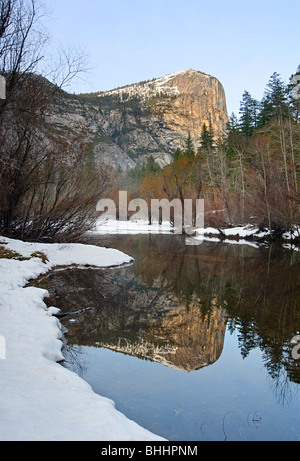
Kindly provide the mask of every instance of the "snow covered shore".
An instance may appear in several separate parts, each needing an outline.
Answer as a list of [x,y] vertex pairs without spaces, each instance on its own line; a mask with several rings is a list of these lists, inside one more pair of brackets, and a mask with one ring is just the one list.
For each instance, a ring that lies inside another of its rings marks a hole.
[[89,245],[73,244],[66,245],[27,243],[0,237],[0,247],[19,253],[12,259],[0,258],[0,441],[155,441],[164,439],[148,431],[129,419],[117,410],[111,400],[95,394],[90,386],[76,374],[61,366],[58,362],[63,360],[61,323],[53,315],[57,310],[54,305],[48,309],[43,300],[47,294],[45,290],[25,286],[30,279],[35,278],[56,266],[83,265],[93,265],[99,267],[117,266],[133,261],[130,257],[116,250],[97,247]]
[[[34,287],[26,287],[28,281],[58,266],[83,265],[91,265],[101,267],[117,266],[132,262],[132,258],[117,250],[97,247],[92,245],[70,244],[65,245],[29,243],[0,237],[0,247],[16,253],[0,259],[0,441],[164,441],[161,437],[148,431],[129,419],[117,410],[111,400],[95,394],[90,386],[76,374],[61,366],[58,362],[63,360],[61,324],[54,315],[57,311],[55,306],[47,308],[44,299],[48,292]],[[96,227],[95,234],[124,233],[170,233],[174,230],[167,224],[150,226],[146,223],[124,222],[107,222]],[[265,234],[254,227],[248,226],[222,230],[222,241],[233,243],[247,243],[256,246],[255,239],[263,238]],[[220,241],[220,230],[212,228],[197,229],[195,238],[200,240]],[[287,241],[292,243],[294,237],[299,236],[299,232],[285,236]]]
[[[204,240],[214,242],[234,243],[247,244],[256,247],[261,243],[268,240],[270,233],[267,229],[261,230],[256,226],[250,224],[246,226],[238,226],[219,229],[214,227],[208,227],[195,229],[194,235],[190,237],[186,236],[186,242],[190,245],[196,245],[200,243]],[[122,235],[131,234],[167,234],[174,233],[174,229],[169,222],[163,222],[162,224],[154,223],[150,225],[147,221],[138,220],[118,221],[114,219],[109,219],[103,222],[99,221],[96,225],[94,231],[90,232],[97,235],[116,234]],[[300,239],[300,225],[291,232],[285,232],[282,236],[282,244],[290,247],[294,245],[295,241]]]

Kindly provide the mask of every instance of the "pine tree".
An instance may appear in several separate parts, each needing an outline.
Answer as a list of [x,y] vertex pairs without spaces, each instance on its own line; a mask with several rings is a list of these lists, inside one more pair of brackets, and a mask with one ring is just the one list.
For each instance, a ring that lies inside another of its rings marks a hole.
[[272,118],[277,117],[284,117],[288,116],[289,112],[289,106],[287,96],[288,92],[278,73],[274,72],[270,78],[261,103],[261,109],[259,119],[259,125],[262,126],[269,122]]
[[177,160],[181,157],[182,157],[183,153],[181,149],[179,147],[175,150],[174,155],[173,157],[175,162]]
[[187,157],[193,157],[195,154],[194,146],[193,143],[190,132],[189,131],[185,146],[184,155]]
[[253,99],[248,91],[244,91],[242,100],[240,104],[240,109],[239,114],[240,112],[239,126],[240,132],[246,136],[251,137],[254,131],[257,126],[257,121],[258,115],[257,115],[259,103],[254,99]]
[[239,132],[239,128],[237,116],[233,113],[232,113],[228,120],[227,127],[228,134],[236,133]]
[[202,127],[202,130],[200,139],[200,143],[201,149],[208,150],[213,148],[214,146],[214,137],[213,130],[211,124],[210,124],[208,129],[205,123],[204,123]]
[[152,155],[150,155],[147,160],[145,167],[145,171],[146,175],[148,173],[154,175],[160,173],[161,169],[159,165],[155,162],[155,160]]

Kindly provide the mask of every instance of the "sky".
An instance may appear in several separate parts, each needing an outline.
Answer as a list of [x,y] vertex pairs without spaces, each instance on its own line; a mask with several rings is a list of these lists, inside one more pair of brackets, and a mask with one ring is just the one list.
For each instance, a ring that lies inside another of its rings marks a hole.
[[268,81],[273,73],[277,72],[286,84],[300,63],[300,0],[250,0],[76,0],[43,0],[49,12],[44,21],[44,25],[51,39],[51,47],[56,48],[76,49],[86,53],[89,71],[80,79],[74,80],[66,90],[74,93],[104,91],[128,84],[159,77],[190,68],[207,73],[219,79],[225,90],[228,114],[238,114],[243,92],[247,90],[253,98],[261,100]]

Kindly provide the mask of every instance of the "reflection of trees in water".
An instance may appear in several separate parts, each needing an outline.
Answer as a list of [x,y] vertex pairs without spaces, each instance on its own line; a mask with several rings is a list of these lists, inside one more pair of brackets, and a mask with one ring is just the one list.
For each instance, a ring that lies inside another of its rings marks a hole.
[[[218,257],[219,251],[219,245],[217,244],[213,247],[209,251],[199,255],[199,247],[193,246],[186,246],[182,236],[169,236],[165,239],[161,240],[160,236],[155,235],[151,235],[141,243],[142,249],[135,263],[130,269],[136,276],[141,277],[144,282],[151,286],[158,286],[166,291],[170,291],[188,308],[195,298],[200,299],[202,312],[204,316],[211,310],[212,302],[221,291],[225,280],[222,273],[224,261]],[[218,300],[223,304],[223,298],[218,296]]]
[[86,371],[87,368],[85,364],[84,355],[84,351],[81,347],[77,345],[73,345],[71,346],[65,345],[63,349],[63,352],[65,360],[62,363],[64,367],[73,371],[82,377]]
[[293,398],[299,391],[298,385],[299,381],[299,372],[297,376],[293,371],[292,375],[288,372],[291,367],[291,363],[293,359],[290,359],[290,350],[286,353],[282,353],[278,361],[279,362],[273,362],[267,354],[263,353],[263,361],[266,368],[267,368],[270,379],[269,385],[273,390],[274,395],[276,400],[280,405],[284,406],[288,405],[292,402]]
[[204,315],[211,311],[213,299],[217,300],[217,305],[226,308],[228,315],[228,329],[237,331],[240,353],[245,359],[253,349],[258,348],[262,351],[263,360],[274,387],[274,391],[280,401],[288,400],[288,395],[293,395],[288,382],[300,383],[299,364],[292,358],[290,340],[299,331],[300,319],[300,255],[296,252],[285,250],[274,245],[269,247],[254,248],[244,245],[230,245],[222,243],[204,243],[199,246],[185,246],[182,236],[165,236],[150,235],[140,238],[138,248],[135,244],[137,236],[132,239],[128,236],[124,242],[118,241],[118,248],[131,254],[137,262],[129,269],[150,285],[158,285],[176,294],[188,308],[192,299],[198,297]]
[[[236,331],[241,355],[246,358],[254,348],[259,348],[277,401],[285,404],[292,398],[294,390],[292,383],[300,383],[299,363],[292,358],[290,341],[299,329],[300,319],[300,254],[272,246],[258,249],[243,245],[230,245],[222,243],[204,243],[199,246],[186,246],[182,236],[149,235],[149,236],[128,236],[102,240],[100,244],[117,248],[135,258],[135,264],[127,268],[110,271],[103,271],[102,278],[91,281],[92,290],[99,300],[97,315],[93,319],[92,329],[87,332],[92,338],[96,338],[97,328],[107,327],[102,333],[103,341],[118,343],[120,331],[133,344],[139,336],[131,325],[137,324],[144,331],[148,330],[159,334],[150,338],[155,346],[160,340],[159,336],[162,332],[159,328],[160,322],[169,310],[168,322],[169,326],[178,320],[179,327],[184,327],[184,307],[186,311],[186,318],[194,319],[195,324],[214,316],[216,309],[226,310],[228,331]],[[83,320],[77,324],[81,333],[87,331],[88,320]],[[180,318],[174,309],[174,299],[180,307]],[[212,328],[210,341],[211,347],[216,340]],[[72,287],[68,303],[74,298],[74,289]],[[108,294],[108,286],[111,296],[103,300],[102,294]],[[192,315],[197,305],[197,315]],[[88,282],[83,279],[82,287]],[[108,303],[108,308],[102,309]],[[170,306],[166,304],[170,299]]]
[[277,401],[282,404],[288,403],[297,389],[292,383],[300,383],[300,377],[298,365],[291,355],[292,350],[290,341],[299,327],[300,315],[300,287],[299,254],[291,252],[284,252],[274,246],[259,252],[261,257],[245,261],[242,268],[243,276],[238,278],[239,290],[231,287],[229,295],[227,309],[230,317],[229,327],[238,331],[239,346],[243,357],[247,357],[253,348],[259,348],[262,353],[262,359],[271,379],[270,383]]

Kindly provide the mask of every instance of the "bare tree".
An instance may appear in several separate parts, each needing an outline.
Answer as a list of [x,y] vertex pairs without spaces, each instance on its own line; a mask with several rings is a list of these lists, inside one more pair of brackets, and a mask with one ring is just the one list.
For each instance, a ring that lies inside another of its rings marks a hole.
[[[41,78],[30,75],[24,83],[23,90],[19,95],[18,110],[6,111],[0,116],[0,194],[2,199],[0,203],[0,229],[6,235],[24,239],[39,240],[46,238],[58,241],[74,239],[93,225],[96,219],[96,204],[103,194],[107,197],[114,186],[113,174],[108,167],[96,165],[88,156],[90,146],[81,141],[86,137],[86,133],[79,133],[75,136],[67,132],[61,135],[51,133],[44,121],[43,113],[47,100],[49,84]],[[27,102],[35,100],[35,111],[26,112]]]
[[47,37],[43,32],[41,20],[44,10],[38,0],[0,0],[0,71],[7,79],[7,98],[0,105],[0,231],[7,236],[36,240],[47,239],[63,241],[75,239],[94,224],[96,217],[96,204],[103,193],[107,195],[112,185],[112,176],[106,167],[100,168],[90,162],[87,153],[87,146],[82,143],[83,136],[79,132],[75,139],[67,132],[62,135],[53,135],[45,122],[45,115],[60,94],[60,87],[68,82],[84,69],[80,53],[62,53],[57,65],[53,67],[51,75],[56,84],[51,83],[37,71],[44,59],[43,52]]
[[7,97],[0,107],[0,112],[12,101],[14,101],[14,96],[18,96],[19,90],[23,83],[25,76],[36,71],[38,63],[43,59],[43,48],[47,39],[39,23],[42,13],[42,6],[35,0],[2,0],[0,8],[0,72],[6,77],[7,89]]

